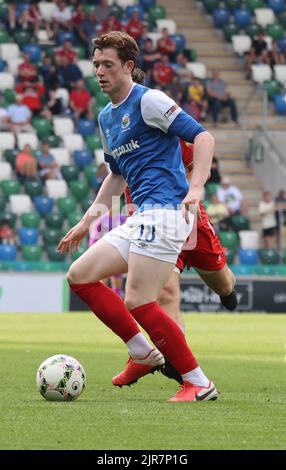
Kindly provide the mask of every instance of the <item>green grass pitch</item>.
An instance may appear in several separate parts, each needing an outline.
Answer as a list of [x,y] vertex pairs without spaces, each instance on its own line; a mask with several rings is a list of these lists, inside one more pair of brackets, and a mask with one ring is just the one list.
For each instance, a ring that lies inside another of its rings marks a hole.
[[[168,449],[286,449],[286,315],[255,315],[199,314],[185,315],[187,327],[187,337],[202,367],[220,390],[220,399],[214,402],[172,404],[165,401],[176,392],[177,384],[158,373],[143,378],[135,386],[118,389],[111,385],[111,377],[120,371],[126,360],[125,346],[91,314],[72,313],[59,315],[33,314],[0,314],[0,353],[1,363],[0,404],[0,449],[137,449],[141,450]],[[76,402],[58,403],[46,402],[35,388],[35,376],[37,368],[44,359],[58,353],[62,353],[75,356],[84,366],[87,374],[87,389]]]

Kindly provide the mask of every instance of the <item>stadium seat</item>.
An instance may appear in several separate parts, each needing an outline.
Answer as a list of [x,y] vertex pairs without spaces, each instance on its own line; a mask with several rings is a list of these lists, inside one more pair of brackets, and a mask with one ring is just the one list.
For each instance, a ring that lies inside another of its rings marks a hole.
[[42,255],[42,250],[40,246],[36,245],[23,245],[22,250],[23,258],[25,261],[29,261],[33,262],[38,261],[41,259]]
[[221,187],[220,184],[216,183],[208,183],[205,187],[206,197],[210,200],[213,194],[216,194],[219,188]]
[[16,141],[15,138],[14,134],[11,132],[0,132],[0,150],[5,150],[5,151],[9,149],[10,150],[14,149]]
[[74,197],[60,197],[57,201],[58,208],[61,213],[65,216],[74,211],[75,211],[76,207],[76,201]]
[[10,89],[6,89],[4,92],[4,94],[5,104],[7,105],[15,103],[16,98],[16,94],[15,90]]
[[43,144],[44,143],[48,143],[51,149],[52,148],[56,148],[60,146],[61,138],[53,134],[50,134],[50,135],[42,139]]
[[128,5],[125,11],[125,14],[128,21],[130,20],[133,13],[134,12],[138,12],[139,14],[139,19],[142,21],[144,21],[144,8],[141,7],[143,6],[137,5],[130,5],[128,2]]
[[94,76],[90,76],[85,78],[85,83],[88,90],[91,94],[92,96],[96,96],[99,93],[101,93],[101,91],[99,83],[96,77]]
[[286,65],[274,65],[274,74],[275,80],[276,80],[282,84],[284,86],[286,82]]
[[271,265],[278,264],[279,262],[279,254],[277,250],[271,249],[260,249],[259,252],[259,256],[261,263],[267,265]]
[[276,15],[284,11],[285,9],[285,0],[267,0],[268,7],[273,10]]
[[98,119],[99,114],[104,107],[105,106],[99,105],[101,104],[96,104],[93,109],[93,110],[94,119],[97,123]]
[[47,31],[42,29],[43,30],[39,29],[41,30],[36,31],[37,42],[42,46],[48,44],[50,41],[49,36]]
[[89,77],[94,75],[95,71],[94,67],[91,61],[87,60],[78,60],[77,65],[81,71],[84,78],[85,77]]
[[234,250],[227,249],[225,253],[227,260],[227,264],[229,265],[234,263],[235,258],[235,254],[236,254]]
[[29,58],[31,62],[40,62],[41,60],[41,48],[39,45],[35,44],[27,44],[22,47],[23,52],[29,55]]
[[95,177],[98,170],[98,167],[94,165],[88,165],[84,167],[84,173],[86,180],[88,183],[89,185],[91,182],[91,180],[94,174]]
[[76,50],[77,58],[80,59],[86,59],[86,55],[85,48],[79,45],[75,46],[74,47],[75,52]]
[[28,31],[22,30],[16,30],[13,34],[13,38],[14,42],[20,46],[23,46],[31,43],[31,35]]
[[[138,0],[116,0],[116,3],[116,4],[122,8],[125,8],[131,5],[135,5],[137,1]],[[114,4],[115,3],[113,0],[112,4]]]
[[237,234],[233,231],[219,231],[218,233],[222,246],[229,249],[236,250],[236,247],[237,249],[239,243]]
[[71,153],[77,150],[83,150],[85,146],[85,144],[82,135],[73,133],[69,134],[67,134],[62,136],[62,140],[65,148],[66,149]]
[[104,154],[104,153],[103,149],[99,149],[95,150],[95,162],[98,167],[101,163],[105,163]]
[[102,93],[98,93],[96,96],[96,106],[100,107],[104,107],[110,102],[110,98],[106,94]]
[[8,198],[9,197],[16,194],[16,195],[20,193],[20,184],[18,180],[12,180],[8,179],[10,180],[5,180],[1,181],[1,185],[3,194]]
[[63,46],[65,41],[71,41],[73,45],[74,44],[76,40],[74,32],[66,31],[62,31],[59,31],[56,37],[56,41],[58,46]]
[[16,245],[12,244],[0,244],[0,260],[3,261],[15,261],[17,256],[17,252]]
[[44,196],[37,196],[34,198],[34,202],[36,210],[41,214],[39,215],[45,216],[51,212],[53,208],[54,202],[54,201],[52,198]]
[[37,133],[37,136],[41,139],[45,138],[49,136],[52,130],[52,128],[51,124],[49,120],[45,118],[36,117],[32,119],[32,124],[35,129]]
[[258,261],[258,251],[254,249],[246,249],[240,248],[239,251],[239,259],[241,264],[252,265],[256,265]]
[[1,162],[0,160],[0,181],[3,180],[8,180],[12,178],[13,169],[12,168],[11,164],[8,162]]
[[57,88],[56,92],[55,93],[55,97],[61,99],[64,106],[67,107],[69,104],[69,93],[67,89],[65,88]]
[[223,31],[224,37],[227,42],[231,42],[232,41],[232,37],[239,34],[239,29],[237,25],[235,23],[231,22],[223,26]]
[[4,195],[0,194],[0,213],[5,210],[5,208],[7,203],[7,199]]
[[39,144],[38,138],[36,134],[32,133],[26,133],[22,132],[17,134],[17,140],[19,149],[22,150],[26,144],[28,144],[33,148],[31,149],[36,150],[38,148]]
[[72,227],[76,225],[82,218],[83,214],[82,212],[70,212],[72,213],[68,214],[68,218],[69,226]]
[[7,72],[1,72],[0,75],[0,90],[13,89],[14,89],[15,85],[15,79],[13,75],[11,73]]
[[185,49],[186,45],[186,40],[184,34],[178,34],[178,33],[174,35],[170,35],[174,42],[175,42],[176,46],[176,51],[179,52],[183,51]]
[[246,3],[248,8],[253,12],[256,10],[254,9],[260,9],[265,7],[265,4],[264,0],[247,0],[247,2]]
[[54,134],[61,137],[67,134],[72,134],[74,130],[74,124],[72,119],[68,118],[64,118],[60,117],[62,118],[54,118],[53,120]]
[[263,29],[260,24],[259,26],[257,23],[250,23],[245,29],[246,34],[250,36],[252,39],[263,31]]
[[286,11],[282,11],[282,12],[278,14],[278,18],[279,22],[284,28],[285,30],[286,26]]
[[206,66],[204,63],[196,62],[188,62],[186,66],[188,70],[190,70],[196,78],[205,79],[207,78],[207,71]]
[[59,166],[65,165],[69,165],[71,160],[70,155],[70,154],[67,149],[59,148],[52,148],[51,147],[50,152]]
[[48,22],[49,22],[52,20],[54,8],[54,3],[49,2],[45,2],[41,1],[38,5],[39,5],[39,9],[44,19]]
[[240,244],[241,248],[246,249],[253,249],[258,250],[259,248],[259,234],[257,231],[251,230],[240,230],[239,233]]
[[0,72],[4,72],[6,71],[7,63],[7,62],[1,59],[0,60]]
[[260,9],[255,9],[254,12],[257,25],[258,24],[265,28],[267,25],[272,24],[275,22],[275,15],[272,9],[268,8],[258,8]]
[[241,7],[241,8],[235,10],[234,13],[234,20],[236,24],[239,28],[246,28],[251,22],[252,15],[250,10],[245,7]]
[[163,28],[167,28],[169,34],[171,35],[175,35],[176,33],[176,23],[174,20],[165,18],[166,19],[157,19],[156,22],[157,28],[159,32],[161,32]]
[[83,169],[86,165],[90,165],[92,163],[93,159],[93,153],[89,150],[78,150],[73,153],[75,165],[76,164],[80,169]]
[[153,25],[155,25],[157,20],[164,19],[166,18],[166,11],[164,7],[163,6],[155,5],[157,6],[152,6],[148,8],[148,22]]
[[25,212],[31,212],[32,210],[32,203],[31,199],[28,195],[22,194],[14,194],[9,197],[10,206],[12,212],[18,214],[16,215],[20,215]]
[[38,213],[34,212],[23,212],[21,216],[21,222],[23,227],[26,228],[34,228],[38,229],[40,224],[40,217]]
[[263,83],[263,87],[266,91],[267,93],[268,99],[273,100],[274,100],[274,97],[280,93],[282,88],[280,83],[278,81],[274,80],[268,80]]
[[272,71],[270,66],[265,64],[260,64],[258,65],[253,65],[251,66],[252,74],[252,78],[254,82],[261,84],[266,81],[271,79],[272,75]]
[[67,197],[68,191],[68,187],[66,181],[62,180],[58,180],[48,179],[45,183],[46,190],[48,197],[50,197],[54,199],[62,198],[63,197]]
[[95,122],[87,119],[79,119],[76,124],[77,130],[83,137],[88,137],[86,136],[94,135],[96,131],[96,127]]
[[233,35],[231,40],[232,42],[234,52],[239,55],[242,56],[247,52],[250,50],[251,44],[252,44],[251,39],[248,35],[244,35],[241,34],[237,35]]
[[256,265],[258,266],[254,266],[253,270],[254,270],[253,274],[258,275],[269,276],[278,275],[280,274],[279,269],[280,268],[275,265]]
[[27,194],[32,198],[34,198],[34,197],[42,194],[43,190],[43,185],[42,181],[38,179],[39,180],[29,180],[25,181],[25,189]]
[[89,187],[86,181],[72,181],[70,184],[70,189],[72,194],[77,201],[81,201],[87,196],[89,191]]
[[219,0],[203,0],[203,5],[207,13],[211,14],[213,11],[213,10],[218,8],[219,4]]
[[14,43],[3,43],[5,44],[0,44],[0,56],[3,60],[8,61],[9,59],[18,58],[20,57],[21,53],[20,49],[18,45]]
[[239,8],[241,5],[242,1],[240,0],[226,0],[226,5],[229,10],[234,11],[234,10]]
[[266,34],[268,35],[272,38],[276,40],[283,38],[283,35],[284,31],[283,26],[278,23],[274,23],[266,26]]
[[47,216],[45,218],[45,222],[47,227],[53,229],[62,229],[64,220],[63,214],[62,214],[58,212],[54,212],[47,214]]
[[249,230],[250,226],[250,223],[248,218],[244,216],[240,215],[232,215],[231,218],[231,224],[234,230],[238,232],[238,231],[245,230]]
[[276,95],[274,98],[275,109],[278,114],[281,115],[286,115],[286,100],[285,95]]
[[3,43],[9,43],[10,40],[7,31],[1,30],[0,33],[0,41],[1,45]]
[[[97,149],[102,149],[102,142],[100,136],[96,135],[92,135],[94,136],[88,136],[86,139],[86,144],[88,149],[92,151],[94,151]],[[1,137],[1,133],[0,135]]]
[[95,199],[95,195],[91,195],[86,198],[84,198],[81,202],[81,206],[84,212],[86,212],[93,203]]
[[39,236],[39,231],[38,229],[34,229],[22,227],[18,229],[19,237],[19,238],[22,245],[37,245]]
[[154,47],[158,48],[157,47],[158,40],[162,37],[162,34],[157,32],[148,32],[148,38],[149,38],[152,40]]
[[49,246],[58,245],[60,241],[63,236],[63,233],[61,229],[45,228],[45,230],[43,232],[43,238],[45,246]]
[[223,6],[218,6],[218,8],[215,8],[212,13],[212,14],[214,25],[217,28],[221,28],[226,24],[229,22],[230,16],[230,11],[226,8]]
[[4,210],[4,211],[0,213],[0,224],[6,223],[9,227],[14,228],[17,220],[17,214],[14,213],[10,211]]
[[77,251],[75,249],[74,252],[72,254],[71,259],[72,257],[72,261],[76,261],[87,249],[88,248],[86,243],[82,242]]
[[12,74],[14,76],[18,75],[18,71],[19,65],[21,65],[23,62],[23,58],[21,57],[17,57],[15,58],[7,59],[7,64],[8,72]]
[[62,176],[67,183],[71,182],[69,181],[77,180],[80,174],[79,167],[75,165],[63,165],[61,168],[61,172]]
[[51,261],[61,262],[64,261],[65,257],[65,255],[62,255],[57,249],[57,245],[55,246],[47,246],[47,251],[48,259]]

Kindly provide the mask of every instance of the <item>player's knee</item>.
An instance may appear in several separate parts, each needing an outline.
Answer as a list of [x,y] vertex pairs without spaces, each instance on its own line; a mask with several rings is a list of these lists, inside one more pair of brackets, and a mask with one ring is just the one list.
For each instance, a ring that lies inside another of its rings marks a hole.
[[220,285],[218,294],[221,296],[228,296],[233,291],[234,283],[231,278],[228,278],[225,282]]
[[70,267],[67,273],[67,280],[69,284],[77,284],[78,282],[78,273],[76,268],[73,263]]
[[170,287],[166,286],[168,287],[164,287],[160,293],[158,299],[159,304],[162,306],[163,306],[179,302],[179,296],[175,290]]

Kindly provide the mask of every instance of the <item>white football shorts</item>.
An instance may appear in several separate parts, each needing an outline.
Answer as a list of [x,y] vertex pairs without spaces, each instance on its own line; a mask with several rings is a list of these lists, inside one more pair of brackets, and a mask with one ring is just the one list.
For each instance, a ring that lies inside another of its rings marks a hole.
[[129,253],[135,253],[170,263],[175,264],[178,256],[186,239],[190,233],[193,225],[194,219],[193,214],[189,213],[189,223],[186,222],[182,214],[181,210],[169,209],[154,209],[138,212],[127,218],[126,223],[115,228],[101,238],[114,246],[125,260],[128,264]]

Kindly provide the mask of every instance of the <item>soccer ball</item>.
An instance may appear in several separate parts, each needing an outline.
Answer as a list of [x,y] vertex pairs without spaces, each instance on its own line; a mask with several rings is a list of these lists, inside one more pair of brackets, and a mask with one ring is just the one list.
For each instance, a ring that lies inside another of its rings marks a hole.
[[61,354],[59,355],[55,355],[47,359],[39,366],[36,377],[37,388],[44,398],[49,401],[71,401],[77,399],[84,389],[86,384],[86,375],[83,367],[74,357]]

